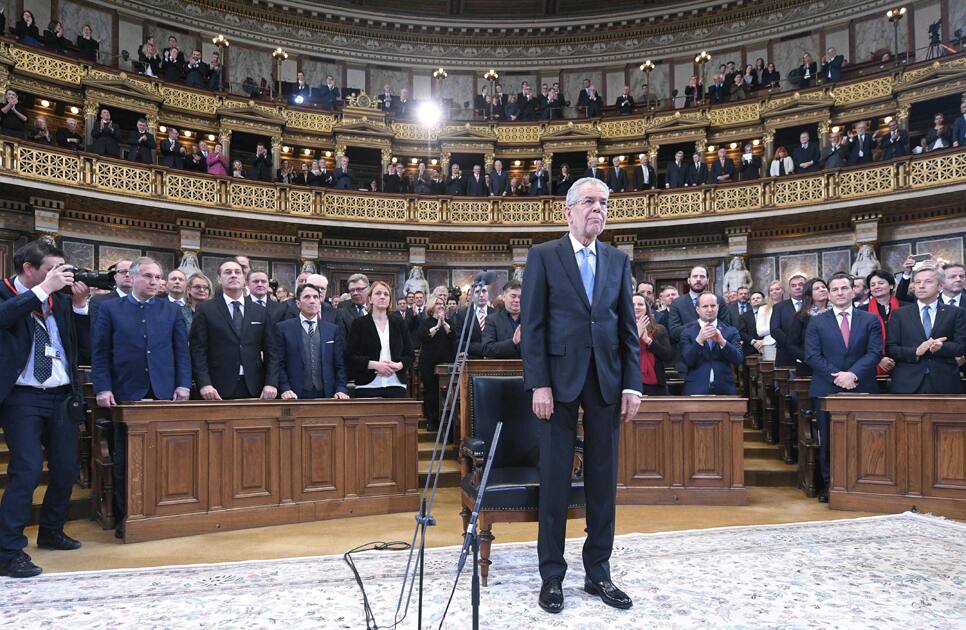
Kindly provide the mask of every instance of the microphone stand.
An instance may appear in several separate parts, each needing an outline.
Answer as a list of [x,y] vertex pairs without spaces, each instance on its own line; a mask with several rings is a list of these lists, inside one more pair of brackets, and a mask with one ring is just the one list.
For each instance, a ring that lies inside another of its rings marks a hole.
[[[446,397],[440,416],[446,418],[445,422],[440,422],[434,444],[426,484],[423,489],[419,511],[415,517],[416,523],[395,613],[395,624],[398,625],[407,614],[413,588],[418,574],[419,584],[419,594],[417,608],[417,627],[422,629],[423,605],[423,583],[425,546],[427,529],[437,524],[432,512],[443,462],[445,458],[445,442],[449,439],[450,431],[458,402],[471,334],[469,323],[472,309],[468,305],[457,347],[456,358],[450,370]],[[481,288],[489,284],[487,274],[481,273],[475,278],[471,288],[471,295],[477,296]],[[416,555],[416,562],[414,567],[413,558],[414,551]]]

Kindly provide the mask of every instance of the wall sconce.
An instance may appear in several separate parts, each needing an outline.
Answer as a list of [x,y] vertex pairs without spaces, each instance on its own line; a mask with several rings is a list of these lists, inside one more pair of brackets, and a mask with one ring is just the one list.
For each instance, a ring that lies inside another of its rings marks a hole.
[[49,100],[43,98],[40,102],[41,106],[45,108],[49,108],[51,104]]
[[288,146],[283,146],[282,148],[282,152],[288,154],[291,150],[292,149]]
[[193,133],[189,130],[185,130],[182,132],[185,137],[190,138],[192,134]]
[[163,125],[162,125],[158,127],[158,131],[161,133],[166,133],[167,131],[167,127]]
[[713,145],[708,145],[706,149],[708,153],[709,152],[710,153],[715,151],[715,146]]

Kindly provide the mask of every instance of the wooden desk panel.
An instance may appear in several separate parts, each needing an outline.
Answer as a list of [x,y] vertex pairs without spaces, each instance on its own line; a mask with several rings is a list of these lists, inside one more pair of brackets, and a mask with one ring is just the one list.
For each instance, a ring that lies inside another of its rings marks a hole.
[[216,531],[360,515],[413,511],[418,508],[417,429],[422,404],[413,400],[320,401],[278,401],[264,402],[146,402],[121,405],[113,409],[114,419],[128,426],[128,513],[125,523],[125,543]]
[[966,396],[885,395],[867,396],[841,394],[822,399],[821,405],[831,416],[831,482],[830,504],[833,509],[898,512],[913,508],[955,518],[966,518]]

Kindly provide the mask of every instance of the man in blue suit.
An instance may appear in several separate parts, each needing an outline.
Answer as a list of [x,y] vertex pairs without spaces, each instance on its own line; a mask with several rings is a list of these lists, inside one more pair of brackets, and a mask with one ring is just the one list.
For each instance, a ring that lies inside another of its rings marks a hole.
[[737,391],[732,367],[741,365],[743,361],[742,343],[740,334],[736,328],[718,320],[719,303],[714,293],[702,293],[698,298],[696,310],[698,319],[684,326],[681,332],[679,344],[682,358],[688,368],[683,388],[683,395],[736,395]]
[[614,537],[618,450],[620,421],[635,417],[640,404],[640,347],[632,305],[632,276],[628,255],[597,240],[606,223],[609,189],[602,181],[587,177],[576,181],[567,194],[564,211],[570,230],[563,238],[535,246],[529,251],[523,283],[521,350],[525,388],[532,392],[532,410],[539,420],[540,470],[538,556],[542,583],[538,603],[547,612],[560,613],[564,606],[562,583],[567,567],[564,555],[568,501],[570,495],[578,409],[583,408],[584,456],[587,538],[582,552],[586,576],[583,589],[614,608],[628,609],[633,601],[611,582],[610,561]]
[[[140,257],[130,265],[132,291],[125,297],[104,302],[93,328],[92,343],[92,370],[93,386],[98,407],[108,408],[119,403],[144,399],[169,400],[185,400],[189,398],[192,375],[186,328],[179,305],[165,298],[156,298],[163,277],[160,265],[150,257]],[[112,436],[113,448],[114,511],[117,525],[115,535],[121,539],[124,533],[123,520],[126,510],[126,429],[122,424],[114,423]]]
[[348,399],[347,379],[344,364],[344,339],[340,327],[321,318],[322,290],[309,282],[296,290],[296,299],[299,309],[298,317],[279,322],[277,326],[279,361],[278,381],[282,399],[310,399],[325,398]]
[[[832,308],[810,318],[805,335],[805,360],[813,370],[809,394],[813,399],[844,392],[877,394],[876,369],[882,352],[882,331],[878,318],[873,314],[853,307],[854,292],[850,275],[836,272],[828,284]],[[830,484],[829,449],[829,414],[818,410],[820,441],[820,466],[825,488],[819,494],[819,502],[827,502]]]
[[[7,483],[0,501],[0,576],[28,579],[43,572],[23,550],[28,543],[23,531],[30,517],[33,494],[41,478],[44,459],[48,462],[49,477],[41,511],[37,543],[41,549],[76,550],[82,543],[64,534],[71,494],[78,472],[78,429],[66,412],[66,404],[72,395],[81,396],[81,384],[76,376],[77,356],[82,339],[76,331],[88,325],[87,287],[74,281],[73,268],[64,264],[64,252],[46,238],[28,243],[16,251],[13,258],[16,275],[0,282],[0,423],[9,452]],[[72,286],[70,298],[62,294],[61,289]]]

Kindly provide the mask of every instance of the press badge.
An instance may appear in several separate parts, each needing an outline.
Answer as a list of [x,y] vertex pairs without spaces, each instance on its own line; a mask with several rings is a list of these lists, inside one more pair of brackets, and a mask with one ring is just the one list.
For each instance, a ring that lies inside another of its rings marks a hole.
[[46,344],[45,349],[45,357],[60,360],[60,356],[58,351],[52,346]]

